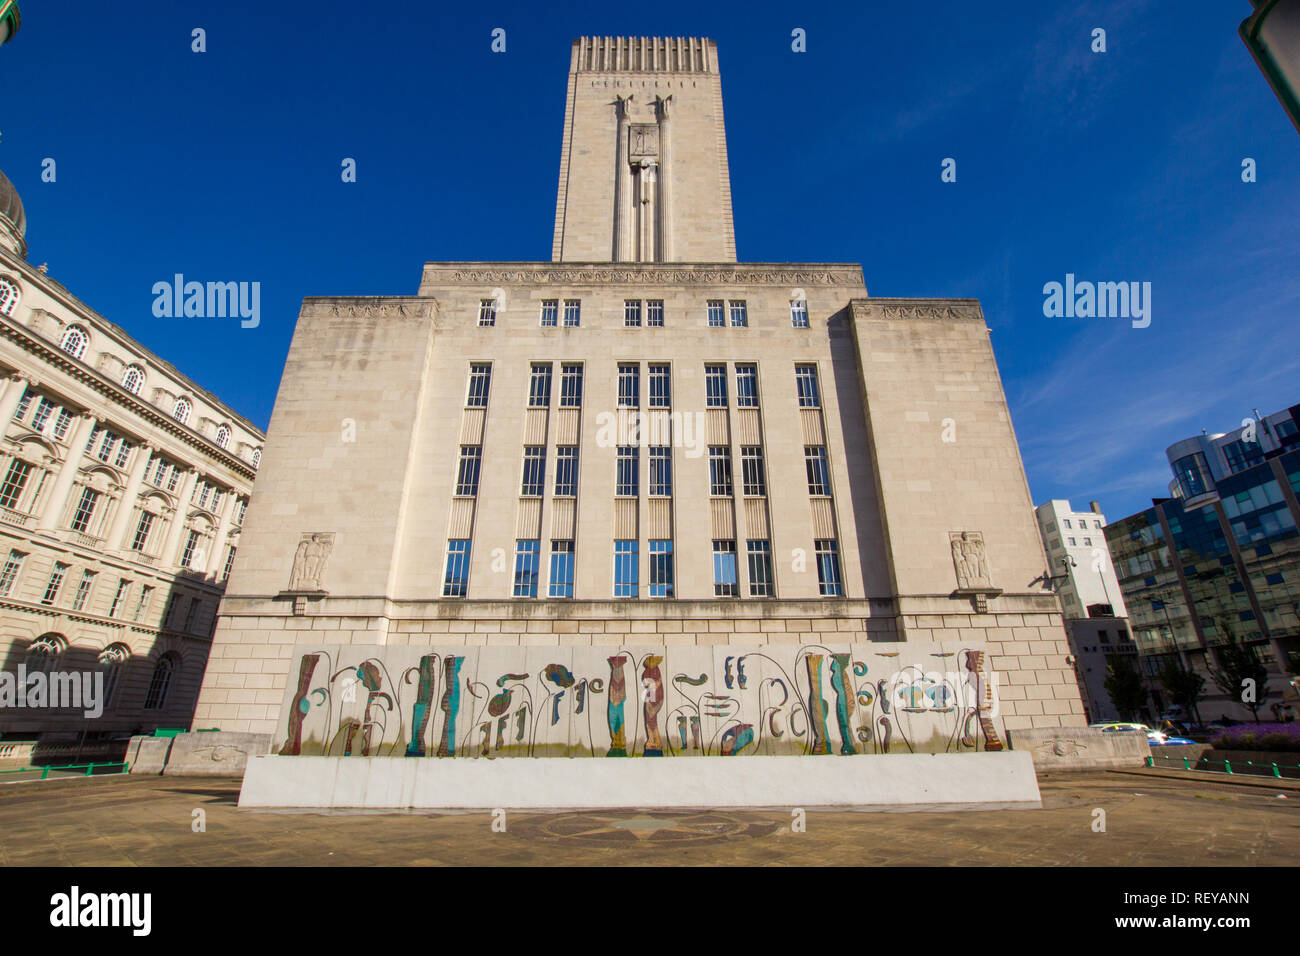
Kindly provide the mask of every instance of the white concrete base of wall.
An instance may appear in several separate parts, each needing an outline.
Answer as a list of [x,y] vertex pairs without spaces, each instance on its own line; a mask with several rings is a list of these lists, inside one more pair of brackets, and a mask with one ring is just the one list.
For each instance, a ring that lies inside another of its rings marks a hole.
[[1030,753],[1002,752],[971,754],[915,754],[844,757],[779,756],[601,759],[528,758],[499,759],[419,759],[264,755],[249,757],[238,804],[240,808],[519,809],[812,807],[819,806],[895,808],[960,807],[980,808],[1041,807],[1041,801]]

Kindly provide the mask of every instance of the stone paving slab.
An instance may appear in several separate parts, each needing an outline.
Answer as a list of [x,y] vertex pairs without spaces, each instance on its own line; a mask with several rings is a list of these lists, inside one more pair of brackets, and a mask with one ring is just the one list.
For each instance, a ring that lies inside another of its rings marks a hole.
[[[1292,866],[1300,853],[1300,794],[1217,782],[1097,771],[1041,776],[1042,810],[887,812],[809,809],[804,832],[792,832],[790,812],[726,810],[510,813],[503,833],[495,833],[488,813],[238,810],[238,779],[122,776],[28,783],[0,791],[0,866],[113,866],[622,865],[771,865]],[[205,811],[206,833],[190,829],[195,809]],[[1096,808],[1106,810],[1106,832],[1093,832]]]

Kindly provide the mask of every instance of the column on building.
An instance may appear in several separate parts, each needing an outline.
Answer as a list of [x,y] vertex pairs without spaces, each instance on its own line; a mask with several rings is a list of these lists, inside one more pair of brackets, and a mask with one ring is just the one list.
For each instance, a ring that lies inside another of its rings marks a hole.
[[615,246],[612,257],[613,261],[627,261],[633,258],[631,232],[634,219],[632,214],[633,202],[628,158],[630,114],[632,95],[616,97],[616,108],[618,112],[617,137],[615,156],[615,183],[614,238]]
[[29,384],[27,376],[19,372],[13,372],[7,378],[6,388],[0,398],[0,427],[7,426],[12,419],[21,398],[26,391]]
[[670,183],[670,105],[673,98],[671,94],[656,99],[659,134],[659,188],[658,233],[659,239],[658,260],[665,262],[673,261],[671,196]]
[[176,498],[176,505],[160,557],[160,562],[165,566],[179,566],[179,551],[181,539],[185,529],[190,500],[199,477],[198,468],[192,468],[187,471]]
[[67,454],[54,484],[37,520],[36,526],[38,530],[52,530],[57,528],[69,494],[79,470],[79,466],[96,424],[103,424],[104,419],[87,412],[80,417],[68,440]]
[[206,576],[215,578],[220,572],[226,549],[226,539],[232,524],[233,515],[238,499],[237,493],[233,490],[227,490],[223,497],[223,504],[220,512],[217,516],[219,522],[214,530],[214,537],[209,555],[204,568]]
[[141,486],[151,461],[155,446],[146,442],[136,448],[136,459],[133,464],[106,537],[106,548],[111,549],[125,550],[127,546],[123,539],[130,530],[128,525]]

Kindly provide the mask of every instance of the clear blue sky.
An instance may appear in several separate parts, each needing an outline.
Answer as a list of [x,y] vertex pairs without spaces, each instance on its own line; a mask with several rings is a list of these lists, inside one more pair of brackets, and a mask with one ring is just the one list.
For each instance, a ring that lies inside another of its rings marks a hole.
[[[306,295],[413,294],[425,260],[544,260],[549,258],[570,39],[581,34],[710,35],[720,46],[738,251],[742,261],[860,261],[872,295],[979,297],[988,319],[1035,500],[1099,498],[1112,520],[1139,509],[1166,489],[1165,445],[1201,430],[1226,431],[1257,407],[1266,413],[1300,401],[1300,140],[1236,33],[1247,0],[1083,2],[760,4],[481,3],[475,7],[409,1],[23,2],[24,28],[0,53],[0,165],[21,191],[29,215],[30,257],[85,301],[261,426],[267,425],[300,301]],[[236,320],[153,318],[151,286],[179,272],[193,279],[261,282],[262,326],[245,331]],[[1042,286],[1070,272],[1085,280],[1152,282],[1152,326],[1134,330],[1125,320],[1044,318]],[[342,158],[357,158],[358,183],[340,182]],[[507,29],[507,53],[489,52],[492,28]],[[207,29],[207,53],[190,52],[192,28]],[[957,183],[939,181],[943,158],[957,159]],[[807,30],[807,53],[790,52],[793,28]],[[1093,28],[1107,30],[1107,53],[1090,52]],[[57,183],[40,182],[43,158],[57,160]],[[1240,181],[1244,157],[1257,161],[1258,182]]]

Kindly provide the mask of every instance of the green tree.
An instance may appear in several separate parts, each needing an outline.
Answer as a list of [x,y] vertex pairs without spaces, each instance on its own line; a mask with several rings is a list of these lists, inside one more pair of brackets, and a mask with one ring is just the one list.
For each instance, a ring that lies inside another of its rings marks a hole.
[[1199,724],[1201,720],[1198,704],[1203,694],[1205,686],[1205,679],[1193,670],[1182,667],[1175,658],[1170,658],[1165,664],[1160,675],[1160,681],[1173,703],[1181,707],[1188,716],[1194,715]]
[[1215,683],[1223,693],[1234,700],[1238,700],[1251,711],[1256,723],[1260,722],[1259,711],[1269,694],[1267,669],[1249,646],[1234,642],[1217,647],[1218,666],[1209,669]]
[[1147,692],[1140,673],[1127,657],[1116,655],[1108,662],[1107,673],[1104,682],[1105,689],[1116,709],[1126,719],[1137,720],[1146,702]]

